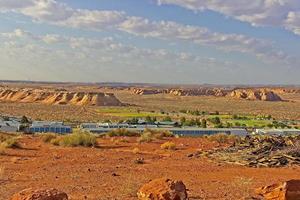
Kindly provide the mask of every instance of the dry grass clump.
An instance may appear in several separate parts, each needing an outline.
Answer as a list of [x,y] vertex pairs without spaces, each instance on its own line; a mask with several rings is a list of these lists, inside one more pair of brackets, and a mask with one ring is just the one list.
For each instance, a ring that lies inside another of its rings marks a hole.
[[42,138],[42,141],[46,143],[50,143],[50,142],[58,137],[56,134],[52,133],[45,133],[47,134],[43,134],[41,138]]
[[172,137],[174,136],[171,132],[167,131],[160,131],[156,130],[146,129],[140,137],[139,139],[138,137],[138,142],[142,143],[145,142],[152,142],[154,140],[158,139],[162,139],[166,137]]
[[14,135],[8,134],[0,134],[0,154],[2,150],[2,154],[5,148],[20,148],[20,144],[18,142],[18,137]]
[[165,142],[165,143],[161,145],[161,149],[166,150],[176,150],[176,144],[172,142],[168,141],[169,142]]
[[242,138],[239,136],[230,134],[220,133],[221,134],[217,134],[206,136],[205,136],[208,140],[213,141],[224,144],[239,143],[241,142]]
[[135,132],[127,130],[128,129],[122,128],[120,129],[116,129],[111,131],[107,133],[107,136],[112,137],[122,136],[125,137],[123,136],[131,137],[135,137],[140,136],[140,133]]
[[5,155],[5,147],[1,145],[0,146],[0,155]]
[[0,166],[0,180],[4,178],[5,168],[2,166]]
[[97,145],[97,137],[94,135],[90,133],[86,132],[81,132],[77,131],[79,132],[75,132],[72,134],[59,136],[54,134],[46,134],[42,137],[44,142],[49,143],[50,143],[57,146],[72,147],[82,146],[87,147],[93,147]]

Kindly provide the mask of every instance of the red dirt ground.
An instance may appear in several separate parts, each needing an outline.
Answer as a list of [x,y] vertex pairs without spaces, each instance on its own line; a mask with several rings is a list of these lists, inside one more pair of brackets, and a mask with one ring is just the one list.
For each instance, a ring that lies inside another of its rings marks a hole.
[[[6,155],[0,155],[0,200],[6,200],[16,192],[29,187],[36,188],[53,187],[68,193],[72,200],[81,200],[85,199],[94,200],[130,200],[136,199],[136,191],[145,183],[156,178],[166,177],[183,180],[189,190],[190,199],[221,199],[225,200],[238,199],[249,196],[254,188],[291,179],[300,179],[300,167],[280,168],[275,169],[265,168],[250,168],[212,162],[204,158],[190,158],[186,155],[200,149],[214,148],[218,145],[201,138],[174,138],[143,144],[136,143],[136,138],[130,138],[129,142],[121,142],[116,139],[99,139],[99,148],[70,148],[56,147],[49,144],[44,144],[39,137],[26,136],[19,140],[23,149],[6,150]],[[177,144],[178,150],[174,151],[161,150],[159,146],[167,140],[171,140]],[[145,158],[145,164],[134,164],[135,158]],[[139,148],[139,153],[134,153],[133,148]]]

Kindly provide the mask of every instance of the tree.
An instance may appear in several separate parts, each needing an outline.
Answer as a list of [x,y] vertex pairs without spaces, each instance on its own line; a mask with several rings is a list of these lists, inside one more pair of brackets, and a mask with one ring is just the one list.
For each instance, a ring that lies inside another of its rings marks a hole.
[[185,125],[186,121],[186,118],[185,117],[181,117],[180,120],[181,125]]
[[25,116],[22,116],[21,121],[22,124],[26,124],[30,123],[29,119]]
[[201,127],[203,128],[207,128],[207,120],[206,119],[202,119],[201,122]]
[[170,116],[167,116],[163,118],[163,121],[166,122],[172,122],[172,120]]

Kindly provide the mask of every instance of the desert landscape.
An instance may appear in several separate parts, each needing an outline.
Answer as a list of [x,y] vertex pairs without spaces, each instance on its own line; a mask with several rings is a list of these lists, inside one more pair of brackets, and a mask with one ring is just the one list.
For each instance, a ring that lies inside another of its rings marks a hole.
[[300,0],[88,0],[0,0],[0,200],[300,200]]
[[[258,140],[254,138],[251,143],[239,136],[235,137],[220,135],[213,136],[183,137],[164,135],[158,137],[147,134],[111,133],[89,136],[89,146],[65,143],[64,136],[46,133],[42,134],[12,134],[0,133],[2,145],[0,152],[0,188],[1,200],[9,199],[14,194],[28,188],[40,189],[47,188],[55,188],[65,192],[70,199],[76,199],[106,200],[115,199],[124,200],[137,199],[137,193],[141,187],[152,180],[167,178],[174,180],[181,180],[186,186],[189,199],[263,199],[255,192],[257,188],[294,179],[300,179],[299,138],[272,138],[258,138],[260,142],[252,143]],[[206,118],[209,122],[210,117],[219,116],[222,121],[227,119],[226,123],[235,120],[229,116],[242,116],[247,126],[259,126],[254,123],[271,123],[270,118],[263,120],[248,117],[259,115],[272,115],[273,120],[291,120],[296,126],[300,116],[300,97],[298,88],[249,88],[239,89],[193,88],[168,89],[169,86],[152,87],[150,92],[147,86],[139,87],[115,86],[66,84],[20,83],[2,83],[0,91],[0,111],[2,116],[25,116],[32,120],[63,121],[75,128],[82,122],[98,122],[108,120],[112,122],[134,118],[156,117],[160,119],[168,117],[176,121],[183,117],[189,119],[196,117],[201,119]],[[187,113],[185,109],[207,112],[207,114]],[[257,156],[244,158],[246,156],[256,155],[259,150]],[[237,148],[241,153],[234,153]],[[227,153],[228,148],[232,149]]]

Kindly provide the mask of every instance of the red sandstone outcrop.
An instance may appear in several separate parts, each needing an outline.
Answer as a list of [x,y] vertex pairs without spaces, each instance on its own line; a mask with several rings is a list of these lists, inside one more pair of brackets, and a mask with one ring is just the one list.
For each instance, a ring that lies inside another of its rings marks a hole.
[[286,182],[275,184],[257,189],[256,192],[259,195],[263,197],[264,197],[265,200],[299,200],[300,198],[300,180],[291,180]]
[[137,194],[139,200],[187,200],[188,198],[186,187],[182,181],[174,181],[170,179],[164,178],[160,178],[162,179],[157,179],[150,182],[150,183],[146,184],[141,188],[140,189]]
[[254,100],[267,101],[282,101],[281,97],[277,94],[272,91],[263,89],[264,90],[246,89],[236,89],[238,90],[233,90],[229,95],[230,97],[238,99]]

